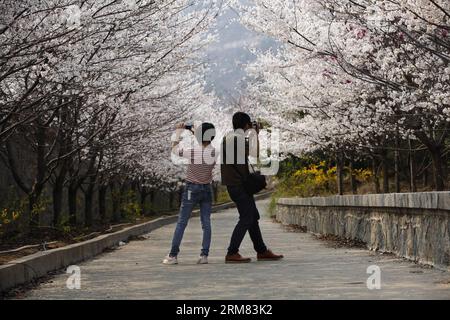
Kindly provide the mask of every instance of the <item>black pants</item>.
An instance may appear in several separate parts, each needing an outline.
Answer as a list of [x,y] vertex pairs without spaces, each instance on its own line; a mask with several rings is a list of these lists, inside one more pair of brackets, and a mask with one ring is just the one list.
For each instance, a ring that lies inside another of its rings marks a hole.
[[247,194],[242,186],[228,186],[227,189],[231,199],[235,202],[239,213],[239,220],[233,232],[228,250],[229,255],[235,254],[239,252],[239,248],[244,238],[247,231],[248,231],[254,246],[255,251],[258,253],[263,253],[268,250],[264,243],[258,221],[260,216],[255,203],[254,197]]

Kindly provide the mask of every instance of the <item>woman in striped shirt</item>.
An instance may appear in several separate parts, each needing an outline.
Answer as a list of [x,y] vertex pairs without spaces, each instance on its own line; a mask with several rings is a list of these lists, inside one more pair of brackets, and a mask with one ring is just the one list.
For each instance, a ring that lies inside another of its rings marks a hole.
[[216,134],[214,126],[209,123],[204,123],[194,131],[198,145],[184,149],[179,146],[181,132],[187,127],[183,124],[178,125],[177,130],[176,139],[173,144],[172,152],[177,155],[189,160],[187,168],[186,179],[186,183],[182,197],[180,212],[176,228],[174,233],[171,250],[169,254],[162,262],[169,265],[178,264],[177,256],[180,250],[180,246],[183,236],[194,206],[200,204],[200,213],[203,232],[202,250],[197,263],[202,264],[207,264],[211,239],[211,221],[210,221],[212,202],[212,187],[211,185],[213,178],[212,172],[216,163],[216,152],[214,148],[211,144]]

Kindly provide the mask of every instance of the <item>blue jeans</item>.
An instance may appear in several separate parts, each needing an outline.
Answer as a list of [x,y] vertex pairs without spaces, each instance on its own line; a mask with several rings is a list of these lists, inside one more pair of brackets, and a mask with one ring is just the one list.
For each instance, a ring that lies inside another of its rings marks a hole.
[[172,257],[176,257],[180,250],[180,246],[184,233],[186,227],[191,216],[192,211],[197,204],[200,205],[200,214],[203,233],[203,237],[201,255],[204,256],[208,256],[211,242],[211,219],[210,221],[212,202],[212,189],[210,184],[204,185],[194,184],[188,182],[184,188],[179,216],[176,228],[174,233],[170,255]]

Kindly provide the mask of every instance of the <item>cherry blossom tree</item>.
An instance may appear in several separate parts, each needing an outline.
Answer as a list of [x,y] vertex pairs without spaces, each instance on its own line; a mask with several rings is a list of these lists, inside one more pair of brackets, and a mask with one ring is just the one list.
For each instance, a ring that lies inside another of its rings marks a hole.
[[259,55],[258,60],[248,68],[256,81],[252,89],[253,96],[261,100],[261,111],[273,122],[283,126],[286,132],[286,149],[297,154],[320,149],[336,155],[339,169],[340,155],[345,152],[348,157],[368,155],[382,157],[384,177],[384,192],[388,191],[388,165],[386,153],[392,141],[415,139],[429,151],[434,168],[436,190],[444,189],[445,176],[443,160],[447,148],[446,141],[448,136],[449,88],[448,60],[449,54],[449,4],[445,1],[301,1],[287,0],[272,1],[254,0],[250,5],[234,4],[242,14],[241,21],[251,28],[278,40],[282,45],[279,51]]
[[[34,225],[38,222],[33,212],[44,189],[50,184],[53,190],[54,225],[60,221],[62,209],[62,197],[64,188],[68,189],[69,214],[74,223],[76,215],[76,201],[79,189],[84,193],[84,220],[87,225],[93,224],[93,198],[96,191],[99,196],[99,215],[104,218],[105,189],[113,180],[129,181],[134,179],[138,173],[151,175],[163,181],[177,175],[176,170],[170,170],[157,163],[162,161],[161,152],[169,130],[178,119],[188,116],[207,102],[200,71],[204,67],[202,51],[214,38],[206,35],[220,9],[220,2],[208,1],[200,5],[188,0],[160,1],[147,0],[97,1],[55,0],[44,2],[3,0],[0,4],[3,14],[0,21],[0,135],[2,157],[20,188],[28,195],[28,215]],[[24,143],[29,143],[32,159],[31,169],[24,173],[19,170],[19,150]]]

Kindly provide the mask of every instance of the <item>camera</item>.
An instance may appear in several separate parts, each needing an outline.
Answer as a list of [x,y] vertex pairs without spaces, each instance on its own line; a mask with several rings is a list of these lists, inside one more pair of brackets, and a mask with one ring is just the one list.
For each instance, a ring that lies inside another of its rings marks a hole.
[[252,128],[256,130],[258,130],[262,129],[262,124],[257,121],[252,121]]
[[192,123],[186,123],[184,127],[187,131],[188,130],[192,131],[194,126]]

